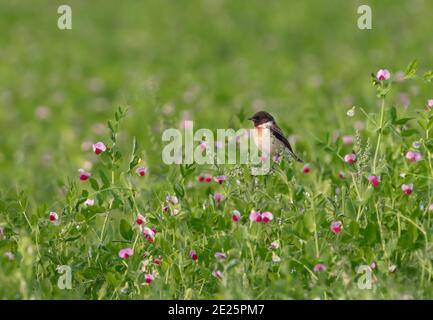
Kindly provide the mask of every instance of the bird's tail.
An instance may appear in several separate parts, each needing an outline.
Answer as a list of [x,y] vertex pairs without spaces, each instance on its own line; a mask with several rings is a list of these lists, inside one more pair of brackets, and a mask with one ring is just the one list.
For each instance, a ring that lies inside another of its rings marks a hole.
[[285,149],[287,154],[291,157],[298,162],[303,163],[304,161],[291,150],[290,150],[287,148]]
[[299,157],[293,152],[290,152],[290,155],[298,162],[303,163],[303,160]]

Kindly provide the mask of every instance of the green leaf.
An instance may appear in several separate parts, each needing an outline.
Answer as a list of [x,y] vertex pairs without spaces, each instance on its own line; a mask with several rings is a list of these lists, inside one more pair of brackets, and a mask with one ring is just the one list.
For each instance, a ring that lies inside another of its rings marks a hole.
[[304,218],[304,224],[308,231],[310,232],[314,232],[315,228],[314,217],[314,212],[312,211],[308,211],[310,212],[305,213]]
[[90,177],[89,182],[93,190],[97,191],[99,190],[99,186],[97,181],[95,179],[91,178]]
[[174,184],[173,189],[174,187],[174,191],[179,198],[183,198],[184,194],[184,190],[183,186],[179,183],[175,183],[177,184]]
[[120,233],[122,237],[126,240],[131,241],[133,236],[133,232],[132,228],[128,222],[124,219],[123,218],[120,222]]
[[409,129],[401,132],[401,136],[406,137],[408,137],[418,133],[419,132],[415,129]]
[[397,118],[397,112],[395,107],[393,106],[392,106],[389,111],[391,120],[392,123],[394,124]]
[[414,119],[410,117],[407,118],[402,118],[394,121],[393,124],[398,125],[403,125],[407,123],[408,121]]
[[418,64],[418,62],[415,58],[407,67],[405,73],[405,78],[408,79],[415,77],[416,75]]
[[99,174],[101,178],[103,185],[104,188],[106,188],[110,186],[110,181],[106,175],[103,170],[99,170]]
[[433,78],[433,70],[429,70],[431,71],[427,71],[423,76],[424,80],[428,82],[432,82],[431,81]]

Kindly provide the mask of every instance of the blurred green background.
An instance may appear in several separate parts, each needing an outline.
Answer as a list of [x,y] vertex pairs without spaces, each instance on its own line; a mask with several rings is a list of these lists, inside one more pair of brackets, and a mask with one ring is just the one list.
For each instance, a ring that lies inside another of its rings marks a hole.
[[[122,130],[126,148],[130,147],[131,136],[135,135],[146,153],[146,160],[156,177],[163,176],[165,167],[160,165],[161,129],[179,125],[183,116],[195,120],[198,127],[218,128],[248,126],[247,122],[237,124],[235,114],[243,108],[247,115],[260,108],[271,112],[287,132],[298,137],[297,149],[309,155],[315,138],[338,129],[343,133],[354,131],[344,120],[346,110],[355,104],[371,110],[377,106],[370,82],[370,74],[383,66],[395,73],[416,57],[422,70],[433,66],[432,18],[433,2],[426,0],[398,1],[351,1],[345,0],[323,1],[224,1],[220,0],[180,1],[157,0],[137,1],[21,1],[1,0],[0,6],[0,188],[3,192],[25,189],[36,203],[56,201],[62,197],[62,187],[67,177],[73,176],[88,158],[88,151],[83,150],[83,143],[106,139],[105,124],[119,105],[129,107],[129,115]],[[73,29],[64,31],[57,29],[57,6],[66,3],[72,7]],[[373,12],[373,30],[357,29],[357,7],[362,4],[370,5]],[[401,92],[416,106],[423,106],[428,87],[402,87]],[[402,108],[401,96],[397,94],[392,98],[394,104]]]

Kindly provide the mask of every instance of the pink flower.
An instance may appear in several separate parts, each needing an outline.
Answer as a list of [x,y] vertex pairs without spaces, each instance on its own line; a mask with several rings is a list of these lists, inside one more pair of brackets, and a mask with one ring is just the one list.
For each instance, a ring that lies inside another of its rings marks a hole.
[[391,265],[390,265],[388,269],[390,273],[394,273],[397,269],[397,266],[393,264]]
[[350,153],[352,154],[348,154],[344,156],[344,161],[349,164],[352,165],[356,160],[356,154],[354,153]]
[[433,108],[433,99],[428,99],[430,100],[427,100],[426,108],[430,109]]
[[191,258],[193,261],[197,261],[198,260],[198,256],[195,250],[191,250],[189,254]]
[[91,175],[91,173],[90,173],[85,170],[81,168],[81,169],[78,170],[80,174],[79,178],[80,178],[81,181],[85,181],[89,179]]
[[205,180],[205,176],[201,175],[200,176],[199,175],[197,179],[198,181],[199,182],[204,182]]
[[433,203],[429,205],[429,211],[433,211]]
[[4,255],[7,259],[12,260],[16,259],[15,258],[15,255],[10,251],[8,251],[4,253]]
[[240,220],[241,216],[239,211],[238,210],[234,210],[232,214],[232,221],[237,222]]
[[206,150],[207,146],[206,142],[201,142],[199,145],[199,146],[202,151]]
[[56,225],[60,224],[59,223],[59,217],[57,213],[55,212],[50,212],[49,214],[49,218],[50,222]]
[[314,272],[319,272],[326,271],[327,268],[325,267],[327,266],[321,263],[319,263],[315,265],[313,269]]
[[220,280],[224,279],[223,278],[223,273],[220,271],[218,270],[213,272],[212,271],[212,275],[216,278]]
[[145,274],[145,280],[146,284],[152,284],[150,283],[154,280],[154,276],[151,274]]
[[390,78],[390,74],[389,70],[385,69],[380,69],[377,73],[376,77],[378,81],[379,80],[382,81],[384,80],[388,80]]
[[269,249],[274,250],[278,249],[280,246],[279,242],[276,240],[272,242],[271,243]]
[[368,181],[375,187],[377,187],[379,184],[381,180],[380,176],[371,175],[368,177]]
[[265,212],[261,214],[261,218],[263,223],[267,223],[272,220],[273,220],[273,214],[270,212]]
[[350,135],[346,135],[342,137],[342,139],[343,143],[347,145],[349,144],[353,144],[354,140],[354,137]]
[[269,221],[273,220],[273,215],[271,212],[267,212],[261,213],[258,211],[256,211],[252,210],[249,217],[250,220],[256,222],[260,223],[260,222],[264,223],[268,223]]
[[167,195],[166,198],[166,202],[168,202],[174,205],[178,204],[178,199],[174,194],[173,196]]
[[409,151],[406,153],[406,157],[409,161],[414,162],[416,162],[422,160],[422,155],[419,153],[413,151]]
[[227,178],[223,175],[219,176],[215,176],[214,178],[214,181],[220,184],[222,184],[226,179]]
[[204,180],[206,181],[204,182],[210,183],[212,180],[212,176],[211,175],[207,175]]
[[217,252],[214,254],[215,258],[222,260],[226,259],[226,254],[222,252]]
[[119,251],[119,254],[118,254],[120,258],[124,259],[128,259],[129,257],[133,255],[133,250],[130,248],[124,248]]
[[344,172],[342,171],[341,170],[338,174],[339,178],[341,179],[345,179],[346,177]]
[[217,205],[219,205],[222,201],[224,198],[224,197],[221,193],[217,192],[214,195],[214,200]]
[[411,195],[413,191],[413,184],[403,184],[401,187],[403,192],[408,195]]
[[86,201],[84,203],[85,206],[93,206],[94,204],[94,199],[86,199]]
[[145,221],[145,217],[143,215],[139,214],[138,214],[135,222],[136,222],[137,225],[142,225]]
[[341,222],[339,221],[336,221],[332,222],[330,227],[331,231],[335,234],[337,234],[341,233],[343,227]]
[[140,177],[144,177],[146,175],[147,169],[148,168],[142,167],[138,167],[136,170],[137,175],[142,176]]
[[252,210],[250,214],[249,218],[251,221],[260,222],[262,221],[262,217],[260,212]]
[[146,226],[143,230],[143,235],[145,236],[146,240],[147,240],[152,243],[154,242],[155,238],[155,232],[151,229],[147,227]]
[[308,174],[311,170],[309,164],[305,164],[303,168],[303,172],[304,174]]
[[159,266],[159,264],[160,266],[162,262],[162,258],[160,257],[156,257],[158,258],[154,258],[153,262],[154,264]]
[[94,153],[98,155],[105,151],[106,151],[106,147],[104,143],[102,142],[98,142],[94,144],[93,145],[93,149]]

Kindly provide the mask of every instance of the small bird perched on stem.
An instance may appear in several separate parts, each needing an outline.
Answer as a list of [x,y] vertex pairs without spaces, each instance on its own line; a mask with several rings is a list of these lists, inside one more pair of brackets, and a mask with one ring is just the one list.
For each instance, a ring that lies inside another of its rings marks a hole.
[[[278,154],[282,151],[287,152],[298,162],[303,162],[294,152],[290,144],[284,135],[282,131],[278,126],[274,118],[267,112],[263,111],[259,111],[247,120],[252,120],[254,124],[254,128],[253,137],[255,143],[258,149],[263,153],[267,155],[273,155]],[[270,145],[266,145],[266,141],[270,141]]]

